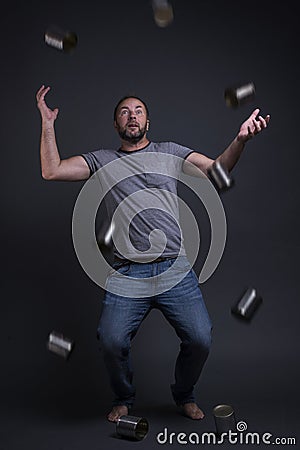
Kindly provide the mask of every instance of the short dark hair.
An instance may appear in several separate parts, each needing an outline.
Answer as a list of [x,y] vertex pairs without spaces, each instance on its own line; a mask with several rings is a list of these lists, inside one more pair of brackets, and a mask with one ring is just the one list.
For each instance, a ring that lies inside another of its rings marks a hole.
[[144,101],[140,98],[134,95],[129,95],[125,96],[120,99],[115,107],[114,111],[114,115],[113,116],[115,121],[116,119],[116,117],[118,108],[123,101],[129,99],[129,98],[133,98],[139,100],[144,106],[146,110],[147,116],[148,119],[149,115],[149,111],[148,107]]

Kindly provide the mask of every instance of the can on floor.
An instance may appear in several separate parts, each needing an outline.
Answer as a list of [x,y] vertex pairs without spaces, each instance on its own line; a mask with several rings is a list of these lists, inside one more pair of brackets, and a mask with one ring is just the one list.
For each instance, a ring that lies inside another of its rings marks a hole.
[[213,412],[216,428],[216,433],[217,435],[221,435],[223,433],[228,433],[230,429],[232,431],[236,429],[236,423],[235,416],[233,408],[229,405],[223,404],[221,404],[214,407]]
[[141,440],[145,438],[148,432],[149,428],[148,421],[144,418],[127,415],[123,415],[117,420],[116,427],[116,431],[118,435],[124,437],[137,440]]

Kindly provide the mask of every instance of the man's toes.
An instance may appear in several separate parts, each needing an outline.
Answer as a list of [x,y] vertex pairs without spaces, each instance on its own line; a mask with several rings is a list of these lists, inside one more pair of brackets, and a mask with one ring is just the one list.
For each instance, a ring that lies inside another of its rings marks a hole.
[[118,419],[118,415],[114,412],[113,411],[109,413],[107,417],[109,421],[114,422],[116,422]]
[[200,409],[199,409],[193,412],[193,418],[196,419],[202,419],[204,416],[204,414],[202,410]]
[[182,406],[184,414],[188,417],[192,419],[198,420],[203,418],[204,416],[204,414],[202,410],[194,403],[187,403]]
[[119,405],[121,406],[117,406],[113,407],[112,411],[109,413],[107,417],[109,421],[113,422],[117,422],[118,419],[123,415],[127,415],[128,413],[128,408],[124,405]]

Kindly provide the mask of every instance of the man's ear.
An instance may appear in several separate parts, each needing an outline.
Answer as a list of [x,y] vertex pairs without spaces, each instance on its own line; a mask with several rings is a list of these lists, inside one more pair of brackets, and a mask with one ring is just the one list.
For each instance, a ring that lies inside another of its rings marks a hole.
[[148,131],[150,126],[150,122],[151,121],[147,120],[146,125],[146,131]]
[[117,120],[114,120],[113,125],[115,129],[119,129],[118,128],[116,121]]

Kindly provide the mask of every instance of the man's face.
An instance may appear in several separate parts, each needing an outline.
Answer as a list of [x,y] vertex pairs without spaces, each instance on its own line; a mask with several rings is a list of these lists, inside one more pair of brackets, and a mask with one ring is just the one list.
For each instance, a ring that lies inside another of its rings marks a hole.
[[148,126],[148,122],[146,109],[143,103],[137,99],[133,98],[128,98],[121,103],[118,108],[116,113],[116,117],[114,125],[118,132],[121,139],[127,141],[131,143],[137,143],[145,136]]

